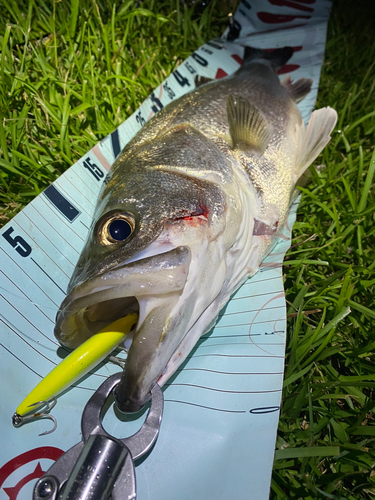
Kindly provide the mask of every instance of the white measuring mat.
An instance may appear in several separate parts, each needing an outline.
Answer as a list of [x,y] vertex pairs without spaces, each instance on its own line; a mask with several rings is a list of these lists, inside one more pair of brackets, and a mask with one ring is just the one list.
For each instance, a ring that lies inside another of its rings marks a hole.
[[[3,438],[0,453],[0,500],[31,498],[33,484],[58,456],[80,440],[80,415],[91,395],[108,376],[119,371],[119,367],[107,362],[59,398],[53,413],[59,425],[53,435],[37,436],[51,427],[51,421],[41,420],[17,429],[12,426],[11,418],[17,406],[34,387],[67,353],[55,340],[53,333],[56,312],[65,295],[68,283],[88,233],[97,197],[106,173],[120,151],[149,118],[172,100],[193,89],[196,74],[211,78],[220,78],[237,70],[241,64],[245,45],[267,49],[291,45],[296,51],[283,71],[296,80],[302,77],[313,78],[312,92],[299,104],[302,115],[306,122],[314,107],[323,57],[330,2],[326,0],[242,0],[234,19],[241,36],[233,42],[226,41],[225,36],[203,45],[155,90],[132,116],[114,132],[91,150],[5,226],[0,231],[0,304],[1,378],[2,382],[0,423]],[[282,390],[286,329],[286,313],[282,274],[283,257],[290,245],[291,229],[295,219],[296,202],[291,209],[288,221],[273,251],[265,260],[259,272],[239,289],[222,313],[213,331],[204,335],[177,374],[167,383],[164,391],[165,411],[158,441],[149,456],[136,467],[138,495],[139,500],[226,499],[230,498],[264,500],[268,498]],[[118,419],[111,408],[104,419],[107,429],[117,437],[133,434],[140,427],[145,417]]]

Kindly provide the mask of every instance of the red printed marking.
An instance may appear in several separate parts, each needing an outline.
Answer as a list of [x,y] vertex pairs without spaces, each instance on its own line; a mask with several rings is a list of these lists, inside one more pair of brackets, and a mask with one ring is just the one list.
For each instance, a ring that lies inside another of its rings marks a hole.
[[276,24],[281,23],[290,22],[296,19],[309,19],[312,17],[310,16],[288,15],[276,14],[274,14],[266,12],[258,12],[257,15],[259,19],[263,22],[267,24]]
[[296,64],[286,64],[288,65],[284,65],[279,71],[278,69],[278,74],[281,75],[286,73],[290,73],[298,69],[300,66]]
[[243,60],[240,56],[236,54],[232,54],[231,57],[237,62],[241,65],[243,64]]
[[249,326],[249,337],[251,341],[251,330],[254,323],[257,317],[262,311],[264,309],[265,309],[268,304],[277,299],[285,297],[285,293],[283,292],[281,292],[281,293],[273,297],[263,304],[261,308],[258,310]]
[[313,12],[314,10],[313,8],[305,6],[295,2],[296,1],[282,0],[268,0],[270,4],[278,6],[283,6],[288,7],[307,12]]
[[277,327],[278,326],[276,326],[279,321],[283,321],[284,319],[284,317],[281,317],[277,319],[274,323],[274,330],[275,334],[279,336],[279,337],[283,337],[284,339],[285,335],[285,334],[280,335],[278,332]]
[[14,487],[10,487],[4,488],[4,491],[8,496],[10,500],[17,500],[18,494],[23,487],[24,486],[30,481],[39,479],[43,475],[45,471],[43,471],[41,467],[40,463],[39,461],[34,471],[29,474],[20,480]]
[[[303,47],[301,46],[294,46],[296,47],[292,47],[294,52],[298,52],[302,50]],[[273,51],[278,49],[275,48],[271,48],[273,49],[261,49],[264,50],[266,52],[273,52]]]
[[[271,354],[271,352],[269,352],[264,348],[260,347],[254,340],[251,336],[251,330],[253,325],[256,318],[261,312],[264,308],[265,309],[268,304],[273,301],[283,297],[285,298],[285,294],[286,293],[282,292],[281,293],[275,296],[270,299],[265,303],[263,305],[254,317],[249,327],[248,335],[249,335],[250,342],[257,346],[258,348],[267,354]],[[281,318],[277,320],[276,319],[275,324],[279,321],[284,318]]]
[[14,458],[9,461],[0,468],[0,488],[6,479],[15,471],[19,468],[26,464],[35,460],[46,458],[55,461],[64,453],[61,449],[54,447],[46,446],[33,449],[21,454]]
[[[262,30],[262,34],[276,32],[274,31],[286,30],[295,29],[306,25],[306,23],[299,23],[301,24],[297,24],[290,26],[280,27],[274,28],[276,29],[271,29],[263,31]],[[247,35],[247,37],[258,35],[258,32],[254,32]]]
[[92,150],[93,154],[94,154],[105,169],[108,172],[110,170],[111,166],[102,153],[99,147],[99,145],[95,145]]
[[228,76],[228,72],[227,74],[224,70],[223,71],[220,67],[217,71],[216,76],[215,74],[215,79],[220,79],[224,77]]
[[[262,262],[260,268],[272,268],[276,269],[278,268],[282,268],[283,264],[282,263],[274,262],[267,262],[269,263]],[[283,253],[285,252],[280,252],[280,254]]]

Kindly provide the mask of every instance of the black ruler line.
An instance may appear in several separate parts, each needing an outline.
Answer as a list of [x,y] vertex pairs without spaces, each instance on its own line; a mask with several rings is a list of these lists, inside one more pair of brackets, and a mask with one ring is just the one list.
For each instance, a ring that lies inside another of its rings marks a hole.
[[63,290],[53,279],[36,261],[31,257],[30,258],[44,274],[61,290],[64,295],[66,295],[66,291]]
[[219,314],[218,318],[231,315],[244,314],[261,311],[269,311],[275,309],[283,308],[286,307],[284,302],[284,304],[283,304],[279,306],[274,306],[266,308],[261,309],[257,308],[258,309],[240,311],[232,312],[227,312],[220,314]]
[[14,282],[13,282],[11,278],[5,274],[1,269],[0,271],[4,276],[6,278],[23,294],[25,298],[21,297],[19,297],[15,294],[9,290],[6,289],[2,287],[1,288],[8,293],[15,295],[17,298],[28,301],[38,309],[50,322],[55,323],[40,307],[44,307],[49,309],[53,309],[56,314],[56,309],[51,306],[47,306],[39,305],[33,302],[31,298],[26,295],[22,289],[18,287],[18,285]]
[[255,343],[250,341],[245,343],[240,342],[224,343],[215,344],[204,342],[197,346],[199,347],[196,347],[200,349],[205,348],[209,348],[221,346],[240,346],[244,345],[250,347],[256,347],[259,345]]
[[186,367],[178,369],[177,368],[176,372],[195,371],[201,371],[213,373],[217,374],[232,375],[241,375],[239,376],[246,375],[244,376],[253,375],[283,375],[284,371],[276,372],[225,372],[221,371],[202,368],[191,368]]
[[258,272],[252,276],[247,279],[252,281],[249,281],[251,282],[245,281],[241,287],[242,288],[246,287],[244,286],[249,286],[255,283],[258,283],[271,280],[276,280],[280,278],[280,276],[276,276],[264,279],[253,279],[258,276]]
[[[75,200],[75,202],[80,209],[82,213],[83,213],[88,217],[91,219],[91,216],[87,210],[83,208],[81,204],[79,204],[78,200]],[[60,191],[64,193],[64,196],[69,196],[69,195],[65,188],[64,188],[59,184],[58,183],[58,187]],[[78,190],[69,180],[70,179],[66,179],[74,188]],[[92,207],[94,207],[94,206],[91,202]],[[56,182],[57,184],[57,181]]]
[[[30,344],[13,328],[8,323],[4,317],[4,319],[0,318],[0,321],[6,325],[12,332],[24,342],[32,349],[51,363],[55,366],[61,362],[62,360],[56,363],[49,358],[44,355]],[[90,370],[85,375],[97,376],[101,378],[107,378],[109,375],[103,375]],[[97,389],[88,388],[80,385],[78,381],[70,387],[76,387],[95,392]],[[37,373],[24,362],[10,351],[9,352],[28,368],[35,373],[41,378],[45,378]],[[8,351],[8,350],[4,345],[3,347]],[[96,367],[92,369],[93,371]]]
[[[80,167],[80,172],[79,174],[77,173],[78,176],[83,182],[90,190],[93,194],[93,198],[97,199],[100,192],[101,186],[102,188],[103,182],[102,182],[105,178],[105,174],[104,177],[99,182],[95,179],[93,175],[89,173],[88,169],[85,168],[83,164],[87,159],[88,158],[91,151],[88,153],[77,162],[79,169]],[[98,188],[96,192],[92,189],[91,189],[87,183],[87,182],[83,181],[83,177],[81,177],[81,173],[82,173],[89,179],[93,186],[95,186]],[[99,161],[100,164],[102,168],[103,173],[106,174],[107,172],[106,170]],[[94,152],[93,155],[97,158]],[[95,161],[97,161],[96,158]]]
[[[57,217],[60,222],[61,222],[71,231],[83,242],[86,240],[80,236],[76,231],[74,231],[73,227],[68,225],[62,217],[57,211],[52,211]],[[79,254],[80,252],[77,251],[66,239],[62,237],[60,233],[49,223],[35,207],[36,206],[32,205],[33,207],[44,220],[64,239],[69,245],[70,246]],[[51,211],[51,208],[42,197],[39,197],[38,200],[41,200]]]
[[254,342],[253,344],[256,346],[269,346],[274,345],[281,346],[285,346],[285,342],[272,343],[270,342]]
[[200,337],[199,341],[200,340],[204,340],[212,338],[219,338],[217,339],[226,338],[245,337],[250,338],[248,337],[259,336],[260,336],[265,334],[255,333],[253,334],[249,334],[229,335],[212,335],[208,334],[205,336]]
[[247,299],[262,296],[279,293],[284,293],[284,289],[280,289],[282,290],[274,290],[272,291],[259,294],[248,295],[239,297],[233,297],[230,299],[231,301],[236,300]]
[[111,140],[113,152],[114,157],[117,158],[121,151],[119,136],[119,132],[117,128],[111,135]]
[[46,188],[43,194],[66,219],[72,224],[82,212],[79,210],[66,198],[62,194],[52,183],[48,188]]
[[[41,252],[43,252],[48,259],[55,265],[59,268],[62,273],[69,279],[70,278],[68,274],[53,260],[43,248],[39,246],[31,235],[15,220],[12,221],[16,224],[17,224],[22,231],[37,245],[34,249],[38,248]],[[31,257],[30,256],[31,260],[35,260]]]
[[54,341],[47,335],[43,333],[40,329],[36,327],[34,323],[33,323],[25,316],[11,303],[1,294],[0,293],[0,297],[2,297],[18,314],[24,318],[27,323],[28,323],[44,337],[50,342],[56,346],[59,346],[59,343]]
[[165,402],[169,402],[176,403],[185,404],[202,408],[210,410],[219,411],[219,412],[234,413],[238,414],[241,413],[247,413],[246,410],[230,410],[211,407],[185,401],[174,400],[170,399],[164,399]]
[[[43,376],[38,373],[23,361],[5,346],[1,343],[0,344],[1,348],[2,347],[10,354],[28,369],[42,379],[44,378]],[[78,385],[79,384],[73,384],[71,387],[87,390],[92,391],[90,392],[94,392],[98,389],[94,389]],[[106,376],[101,376],[106,378],[108,377]],[[99,375],[94,373],[93,375]]]
[[281,359],[285,359],[285,356],[275,355],[237,355],[227,354],[211,353],[209,354],[195,354],[191,356],[187,356],[186,360],[187,359],[197,358],[204,357],[219,357],[238,358],[259,358],[257,359],[266,358]]
[[17,333],[17,331],[9,325],[9,323],[3,319],[0,318],[0,321],[4,323],[15,335],[33,350],[39,355],[41,356],[49,362],[56,366],[57,364],[50,359],[39,351],[34,347],[27,341],[25,340],[21,334]]
[[52,299],[34,280],[29,276],[26,272],[15,260],[11,258],[9,254],[6,253],[4,249],[0,247],[0,251],[1,249],[13,263],[30,279],[43,293],[50,301],[58,307],[60,305],[55,302]]
[[1,343],[0,344],[1,348],[2,347],[10,354],[22,364],[31,371],[35,374],[42,379],[43,377],[24,362],[11,351]]
[[[95,203],[92,203],[92,202],[87,196],[83,194],[81,189],[78,188],[78,185],[74,184],[74,182],[70,179],[67,177],[63,178],[63,179],[70,183],[73,188],[77,190],[82,197],[83,198],[93,207],[95,207]],[[74,200],[76,201],[74,202],[78,204],[78,200]],[[59,186],[61,190],[65,188],[61,188],[61,186]],[[97,195],[94,195],[96,200],[97,196]],[[80,179],[82,178],[78,177],[79,180],[82,180]],[[81,206],[82,210],[84,209]]]
[[216,325],[215,328],[233,328],[241,326],[247,326],[249,327],[255,324],[269,323],[276,322],[277,322],[285,319],[283,318],[278,318],[269,320],[261,321],[257,321],[243,324],[231,325]]
[[[64,258],[65,258],[74,268],[76,264],[75,264],[68,259],[68,258],[50,239],[46,237],[34,221],[23,211],[24,212],[22,212],[25,217],[29,219],[30,222],[37,228],[39,232]],[[34,239],[34,241],[40,249],[41,248],[39,243],[37,243]],[[30,237],[33,239],[31,236]]]
[[[283,265],[283,263],[278,263],[278,264],[271,266],[260,267],[259,272],[262,273],[272,270],[279,269],[281,270]],[[281,274],[280,275],[281,277]]]
[[[79,180],[81,182],[86,186],[88,190],[90,190],[93,196],[96,199],[100,190],[100,185],[94,183],[97,181],[93,181],[92,176],[86,169],[82,168],[84,166],[78,163],[77,166],[77,173],[74,168],[71,171]],[[96,192],[92,189],[88,183],[84,181],[84,179],[81,175],[83,169],[86,174],[87,174],[89,179],[92,180],[93,184],[91,185],[94,185],[99,188]],[[89,152],[87,155],[91,154]],[[83,160],[83,157],[80,159]],[[69,172],[69,170],[66,171]]]
[[271,393],[282,392],[282,389],[269,390],[253,391],[246,391],[230,390],[220,389],[202,386],[194,384],[178,383],[169,383],[171,384],[166,383],[163,387],[172,386],[180,386],[197,388],[211,391],[218,392],[236,394],[262,394]]

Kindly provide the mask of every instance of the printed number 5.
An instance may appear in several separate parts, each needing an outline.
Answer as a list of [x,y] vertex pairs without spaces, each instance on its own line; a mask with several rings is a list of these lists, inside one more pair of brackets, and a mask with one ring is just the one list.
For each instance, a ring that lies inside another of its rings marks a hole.
[[14,231],[13,227],[9,227],[2,235],[6,240],[22,257],[26,257],[30,255],[32,250],[31,246],[20,236],[18,236],[12,237],[11,235]]

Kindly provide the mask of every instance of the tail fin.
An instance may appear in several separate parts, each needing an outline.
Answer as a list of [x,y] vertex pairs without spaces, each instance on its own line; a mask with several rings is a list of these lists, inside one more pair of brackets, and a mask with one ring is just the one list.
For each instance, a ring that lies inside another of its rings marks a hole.
[[282,68],[286,63],[292,56],[294,51],[292,47],[287,46],[282,48],[276,49],[270,52],[265,50],[258,49],[251,47],[245,47],[244,58],[244,64],[251,62],[257,59],[261,59],[266,60],[271,62],[273,66],[276,71]]
[[296,182],[328,143],[330,139],[330,135],[336,124],[337,118],[337,112],[333,109],[328,107],[313,111],[311,116],[307,128],[302,121],[300,126],[296,128],[297,142],[298,146],[296,154],[295,165],[295,178]]

